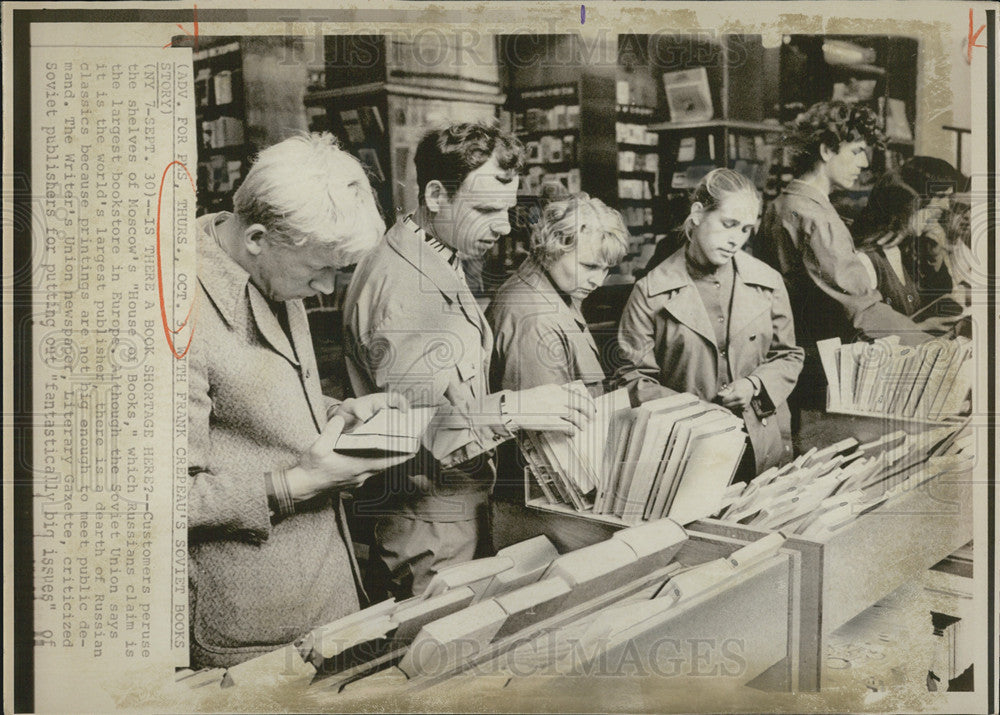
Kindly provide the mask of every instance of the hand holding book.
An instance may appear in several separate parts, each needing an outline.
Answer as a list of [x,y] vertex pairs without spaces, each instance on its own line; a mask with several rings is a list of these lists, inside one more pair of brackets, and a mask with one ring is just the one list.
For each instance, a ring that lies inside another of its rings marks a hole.
[[343,431],[345,423],[343,416],[334,416],[327,424],[321,434],[301,456],[298,464],[285,471],[284,475],[291,498],[296,503],[308,500],[327,490],[355,488],[372,476],[412,457],[412,452],[376,457],[364,457],[352,456],[335,451]]
[[349,432],[359,425],[368,421],[382,410],[391,408],[405,411],[409,409],[408,399],[400,393],[389,392],[387,393],[376,393],[357,398],[350,398],[331,406],[328,410],[327,415],[328,420],[335,416],[343,417],[345,423],[344,430]]
[[756,392],[756,387],[750,378],[741,378],[731,383],[718,392],[715,400],[728,409],[740,414],[748,408]]

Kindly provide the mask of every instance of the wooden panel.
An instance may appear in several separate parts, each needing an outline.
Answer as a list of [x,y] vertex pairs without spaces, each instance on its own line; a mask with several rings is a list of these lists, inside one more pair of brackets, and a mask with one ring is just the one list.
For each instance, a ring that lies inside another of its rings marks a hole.
[[303,99],[308,85],[308,67],[303,61],[292,61],[303,53],[303,39],[299,37],[245,37],[241,39],[246,105],[246,140],[252,153],[277,143],[300,131],[306,130],[308,125]]
[[747,121],[762,121],[767,115],[764,105],[765,97],[764,88],[765,74],[762,70],[764,53],[760,35],[727,35],[726,40],[726,70],[728,74],[728,106],[724,118],[731,118]]
[[352,35],[325,35],[325,53],[326,87],[332,89],[387,81],[385,37],[380,35]]
[[[634,655],[652,657],[656,661],[645,665],[663,670],[679,668],[670,681],[682,685],[685,676],[704,676],[698,669],[724,667],[722,674],[742,684],[770,670],[785,673],[785,682],[793,682],[796,665],[796,641],[794,635],[798,614],[789,607],[797,601],[798,554],[783,549],[779,554],[751,566],[734,578],[665,612],[662,623],[627,636],[630,664]],[[448,678],[474,667],[497,673],[509,665],[512,673],[543,673],[546,663],[538,661],[538,654],[563,652],[578,639],[601,610],[629,601],[647,599],[673,568],[668,566],[615,591],[598,597],[492,644],[490,648],[431,677],[412,682],[411,689],[420,690],[448,685]],[[678,556],[678,562],[690,566],[724,557],[742,544],[731,539],[696,533]],[[554,670],[578,682],[579,675],[568,674],[564,663]],[[614,654],[605,661],[614,663]],[[545,639],[541,648],[538,639]]]
[[[741,683],[752,680],[780,661],[790,662],[789,629],[788,597],[794,577],[787,554],[781,554],[752,567],[738,578],[717,591],[709,592],[665,613],[662,622],[653,627],[623,633],[609,649],[609,662],[614,663],[616,655],[622,655],[626,650],[643,658],[656,659],[646,665],[651,672],[662,672],[675,663],[663,660],[681,657],[678,684],[683,683],[683,676],[705,676],[708,669],[718,677],[734,677]],[[713,653],[706,663],[698,661],[701,647]]]
[[878,600],[889,594],[904,582],[926,570],[971,539],[973,518],[971,485],[969,481],[957,482],[946,476],[936,478],[860,517],[852,524],[836,534],[825,544],[823,570],[823,633],[831,632]]
[[[791,536],[785,547],[799,551],[802,557],[799,648],[800,658],[800,690],[816,690],[820,688],[826,637],[840,626],[971,540],[973,519],[971,482],[955,480],[951,475],[940,475],[886,502],[876,509],[860,517],[823,542]],[[769,533],[758,528],[708,519],[689,525],[690,533],[702,532],[752,542]]]

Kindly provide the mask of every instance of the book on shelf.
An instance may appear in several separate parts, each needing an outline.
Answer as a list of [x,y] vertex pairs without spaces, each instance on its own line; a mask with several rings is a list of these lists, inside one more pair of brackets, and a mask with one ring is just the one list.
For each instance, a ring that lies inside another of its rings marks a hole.
[[210,105],[210,93],[209,84],[211,81],[211,70],[206,67],[199,69],[195,77],[195,88],[196,106],[204,107]]
[[361,143],[365,141],[365,134],[360,117],[359,110],[355,109],[341,110],[339,114],[348,142],[355,144]]
[[213,87],[214,91],[215,105],[225,105],[233,102],[233,73],[229,70],[224,70],[217,73],[213,76]]
[[548,135],[542,137],[539,142],[539,153],[542,161],[548,163],[558,163],[563,161],[563,143],[561,138],[557,136]]
[[631,103],[631,84],[626,80],[616,80],[616,103],[619,105],[627,105]]
[[360,107],[357,111],[359,120],[364,134],[369,140],[381,137],[385,132],[385,126],[383,122],[380,110],[377,106],[368,105]]
[[711,120],[714,114],[712,100],[706,67],[698,67],[693,69],[663,73],[662,77],[669,109],[671,122],[694,122]]
[[686,136],[679,139],[676,157],[676,162],[686,162],[693,161],[696,155],[697,139],[695,136]]

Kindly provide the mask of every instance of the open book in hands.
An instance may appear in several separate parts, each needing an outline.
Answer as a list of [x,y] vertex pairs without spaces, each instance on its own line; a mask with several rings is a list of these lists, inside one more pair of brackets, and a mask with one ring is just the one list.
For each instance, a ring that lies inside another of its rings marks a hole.
[[378,411],[367,420],[353,427],[350,431],[342,433],[338,439],[334,450],[339,453],[360,457],[377,457],[397,455],[414,454],[419,450],[422,438],[436,412],[436,407],[401,409],[390,407]]

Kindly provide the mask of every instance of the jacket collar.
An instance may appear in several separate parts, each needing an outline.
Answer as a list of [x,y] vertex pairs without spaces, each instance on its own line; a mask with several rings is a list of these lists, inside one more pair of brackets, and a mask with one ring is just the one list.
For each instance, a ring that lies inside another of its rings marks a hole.
[[[233,329],[240,324],[240,307],[247,301],[255,324],[272,348],[295,365],[299,364],[296,349],[300,352],[307,346],[297,344],[294,348],[264,296],[251,282],[249,273],[223,250],[216,237],[215,226],[233,216],[227,212],[204,215],[197,220],[199,261],[198,272],[200,282],[226,323]],[[288,301],[289,329],[295,339],[302,331],[300,311],[290,306],[294,301]]]
[[391,248],[434,284],[449,302],[458,302],[464,286],[455,268],[449,264],[446,258],[425,241],[424,232],[410,220],[399,220],[386,235],[386,241]]
[[[673,254],[645,277],[647,294],[651,297],[660,294],[666,294],[664,308],[680,322],[695,331],[713,345],[718,347],[715,331],[708,314],[686,267],[685,248],[681,248]],[[761,299],[761,293],[749,286],[760,286],[773,291],[777,289],[782,278],[761,262],[739,250],[734,257],[735,265],[732,304],[729,322],[729,336],[735,335],[747,328],[756,317],[770,306],[770,298]]]
[[[685,286],[695,287],[686,267],[685,253],[686,247],[682,247],[646,276],[646,290],[650,296],[677,290]],[[772,271],[765,265],[742,251],[738,251],[734,256],[735,272],[734,280],[749,285],[758,285],[773,290],[779,287],[780,275]]]
[[566,312],[582,330],[586,328],[586,322],[581,313],[577,302],[571,300],[572,305],[568,305],[558,291],[545,271],[533,258],[529,257],[521,264],[516,274],[517,278],[532,290],[551,307],[558,312]]
[[833,208],[828,196],[813,186],[799,179],[794,179],[782,190],[788,194],[805,198],[810,200],[824,207]]
[[450,265],[445,257],[424,240],[423,230],[418,228],[412,221],[400,220],[387,232],[386,239],[388,246],[409,263],[438,289],[448,304],[458,303],[469,322],[476,326],[485,340],[486,324],[479,307],[466,284],[456,268]]
[[239,305],[244,298],[250,277],[248,272],[233,260],[221,247],[216,238],[215,226],[233,216],[228,211],[200,216],[196,221],[198,240],[197,250],[199,258],[198,267],[199,280],[222,316],[231,327],[235,324]]

